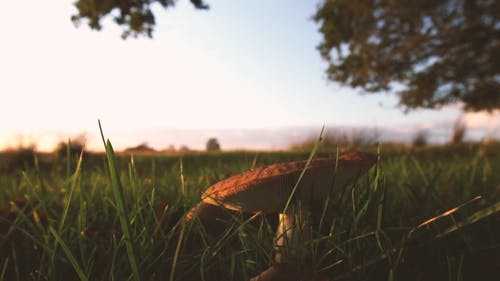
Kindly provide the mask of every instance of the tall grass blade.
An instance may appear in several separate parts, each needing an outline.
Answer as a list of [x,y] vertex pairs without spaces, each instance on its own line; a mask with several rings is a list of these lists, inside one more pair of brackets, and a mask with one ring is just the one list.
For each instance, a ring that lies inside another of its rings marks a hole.
[[[137,260],[133,244],[132,243],[134,240],[131,233],[129,222],[128,211],[125,203],[125,199],[122,185],[120,179],[118,170],[114,151],[110,141],[108,139],[105,143],[106,154],[112,182],[112,188],[115,200],[118,216],[120,221],[121,227],[129,261],[133,275],[135,281],[139,281],[142,280],[138,266]],[[99,120],[99,125],[102,137],[104,137],[101,125]]]
[[66,219],[72,199],[74,190],[75,189],[81,166],[83,155],[83,149],[80,154],[79,158],[75,172],[73,176],[72,183],[68,192],[68,196],[67,199],[59,225],[58,230],[59,233],[62,233]]
[[179,162],[180,168],[180,174],[181,188],[182,198],[184,202],[185,190],[185,184],[184,171],[183,160],[181,156],[180,160],[180,164]]
[[169,281],[173,281],[174,279],[175,272],[177,265],[177,263],[183,238],[186,226],[186,223],[184,219],[182,222],[180,234],[178,239],[174,255],[172,264],[172,268],[170,272]]
[[[286,216],[282,215],[281,214],[286,214],[293,199],[297,189],[312,160],[316,154],[319,145],[323,139],[323,136],[325,127],[323,126],[319,136],[315,143],[303,168],[293,188],[288,197],[287,201],[279,217],[279,221],[278,225],[283,229],[277,229],[274,236],[276,240],[275,243],[279,241],[276,239],[283,239],[283,243],[282,247],[284,248],[286,253],[288,251],[289,239],[288,235],[286,235],[287,231],[283,222]],[[280,231],[285,234],[280,237],[277,235]],[[297,208],[294,208],[294,213],[297,213]],[[297,206],[300,208],[303,206]]]
[[66,168],[67,178],[69,178],[71,174],[71,140],[69,137],[68,140],[66,147]]
[[77,274],[80,280],[84,281],[88,280],[88,279],[83,271],[82,267],[79,265],[76,259],[67,245],[64,241],[55,230],[54,228],[50,227],[49,226],[49,230],[63,250],[67,257]]
[[20,279],[19,261],[18,261],[16,248],[12,248],[12,253],[14,268],[16,279],[16,281],[19,281]]
[[304,168],[301,173],[290,194],[283,210],[282,213],[286,213],[287,210],[301,181],[301,180],[310,164],[314,156],[315,156],[320,143],[322,141],[325,128],[325,126],[323,126],[319,136],[314,145],[313,149],[312,149],[304,167]]
[[4,277],[5,279],[5,275],[7,268],[7,267],[9,263],[9,257],[7,257],[4,261],[3,263],[2,270],[0,274],[0,280],[5,280]]

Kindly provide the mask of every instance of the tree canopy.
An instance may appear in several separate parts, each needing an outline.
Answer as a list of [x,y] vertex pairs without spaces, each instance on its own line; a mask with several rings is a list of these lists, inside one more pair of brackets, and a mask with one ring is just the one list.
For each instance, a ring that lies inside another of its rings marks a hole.
[[462,102],[465,110],[492,110],[500,107],[500,2],[493,0],[342,0],[325,0],[318,9],[314,19],[320,24],[320,31],[323,35],[323,40],[318,48],[322,56],[329,64],[327,71],[328,79],[370,92],[390,91],[397,88],[396,94],[399,95],[401,105],[407,110],[421,107],[426,108],[438,108],[449,103]]
[[[72,16],[72,21],[78,24],[83,19],[87,20],[91,29],[99,30],[102,28],[101,23],[101,19],[109,15],[113,16],[115,23],[125,28],[121,37],[126,38],[131,35],[135,37],[139,35],[146,35],[151,38],[155,23],[155,17],[151,9],[154,4],[159,4],[165,9],[175,5],[176,0],[77,0],[74,4],[78,11],[78,13]],[[210,7],[201,0],[189,0],[197,9],[207,9]]]
[[[328,64],[327,73],[328,79],[371,93],[384,92],[395,92],[399,97],[399,104],[406,110],[418,108],[438,108],[447,104],[462,102],[465,111],[492,110],[500,108],[500,23],[500,1],[489,0],[322,0],[313,19],[319,24],[323,39],[318,48],[322,57]],[[99,30],[101,18],[111,15],[115,22],[124,28],[123,37],[145,35],[151,37],[156,22],[151,7],[155,3],[167,8],[175,5],[176,0],[78,0],[74,3],[79,12],[71,18],[75,23],[85,19],[91,28]],[[208,5],[201,0],[190,0],[194,7],[201,9],[208,9]]]
[[222,150],[221,149],[219,142],[216,138],[210,138],[206,143],[206,151],[211,152],[218,151]]

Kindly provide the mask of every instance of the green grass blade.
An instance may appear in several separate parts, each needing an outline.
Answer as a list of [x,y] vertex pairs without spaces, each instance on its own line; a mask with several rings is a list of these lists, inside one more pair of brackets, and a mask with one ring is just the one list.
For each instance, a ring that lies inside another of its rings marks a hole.
[[68,195],[67,201],[65,205],[61,219],[59,224],[58,231],[60,233],[62,233],[66,219],[72,199],[74,190],[75,189],[81,166],[83,155],[83,149],[80,154],[76,169],[74,174],[73,177],[72,183],[69,190]]
[[[110,141],[108,139],[105,147],[112,184],[112,188],[115,200],[117,211],[123,235],[125,245],[134,280],[138,281],[142,280],[138,266],[136,255],[132,242],[134,240],[131,233],[127,208],[125,203],[125,199],[122,185],[120,180],[114,151]],[[104,136],[100,122],[99,123],[101,132],[101,136]]]
[[179,162],[180,168],[180,174],[181,188],[182,198],[184,202],[185,196],[185,186],[184,171],[183,160],[181,156],[180,160],[180,164]]
[[103,142],[103,144],[105,147],[106,149],[106,143],[102,127],[100,120],[98,120],[98,124],[100,132],[101,138]]
[[303,169],[289,196],[282,213],[286,213],[287,210],[301,181],[301,180],[310,164],[313,158],[316,154],[318,148],[323,138],[324,131],[325,127],[323,125],[323,127],[318,138],[315,143],[313,148]]
[[125,244],[129,260],[135,281],[141,280],[137,261],[136,256],[132,242],[133,240],[130,229],[128,216],[128,212],[126,207],[123,189],[119,176],[118,169],[116,164],[116,160],[113,148],[109,140],[108,140],[106,144],[106,153],[110,170],[112,182],[112,188],[115,199],[115,203],[123,234]]
[[0,274],[0,280],[4,280],[8,264],[9,264],[9,257],[7,257],[4,261],[3,263],[2,270]]
[[71,170],[71,140],[69,137],[68,140],[66,147],[66,168],[67,178],[71,177],[70,176]]
[[63,250],[67,257],[77,274],[80,280],[84,281],[88,280],[88,279],[83,271],[82,267],[79,265],[76,259],[67,245],[64,241],[55,230],[54,228],[50,227],[49,226],[49,230]]
[[177,243],[173,259],[172,266],[170,273],[169,281],[173,281],[174,279],[175,272],[179,255],[181,246],[183,239],[184,234],[186,226],[186,224],[184,220],[182,222],[181,229]]

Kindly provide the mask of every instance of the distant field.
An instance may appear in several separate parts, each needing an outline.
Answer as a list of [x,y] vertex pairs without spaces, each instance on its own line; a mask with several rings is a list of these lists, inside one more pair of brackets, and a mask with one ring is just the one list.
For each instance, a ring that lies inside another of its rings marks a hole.
[[[31,155],[16,158],[15,154],[0,154],[0,280],[247,280],[273,265],[273,239],[277,222],[274,215],[253,217],[249,214],[235,214],[218,233],[212,233],[196,223],[187,227],[181,223],[184,214],[200,201],[200,193],[210,185],[235,173],[277,162],[308,159],[309,151],[264,153],[254,152],[203,153],[180,155],[116,156],[116,166],[109,165],[106,155],[84,154],[80,163],[77,155],[58,157],[42,154],[34,160]],[[299,267],[315,276],[316,280],[497,280],[500,273],[500,147],[474,144],[451,147],[435,147],[416,149],[379,149],[380,162],[355,184],[337,210],[326,209],[323,216],[313,225],[312,240],[308,242],[311,255]],[[123,194],[113,179],[114,172],[118,172]],[[335,153],[319,152],[323,156],[335,157]],[[367,149],[377,154],[377,148]]]

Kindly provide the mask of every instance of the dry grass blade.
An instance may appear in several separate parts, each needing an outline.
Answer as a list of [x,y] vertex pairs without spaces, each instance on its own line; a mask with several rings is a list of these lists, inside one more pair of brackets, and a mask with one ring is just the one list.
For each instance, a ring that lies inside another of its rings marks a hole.
[[440,238],[461,228],[471,224],[482,219],[494,214],[498,212],[500,212],[500,202],[497,202],[497,203],[489,207],[483,209],[472,214],[462,221],[446,229],[442,232],[438,234],[436,238]]
[[414,235],[415,231],[424,227],[442,218],[449,216],[468,205],[481,199],[482,199],[482,196],[476,196],[476,197],[462,204],[443,213],[437,216],[427,220],[414,228],[408,233],[408,238],[412,239],[411,238],[415,236]]

